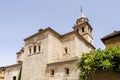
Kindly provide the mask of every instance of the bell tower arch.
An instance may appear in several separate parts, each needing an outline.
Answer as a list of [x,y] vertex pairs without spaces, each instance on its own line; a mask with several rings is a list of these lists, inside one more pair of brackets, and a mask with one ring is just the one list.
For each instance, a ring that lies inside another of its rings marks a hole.
[[76,21],[76,23],[73,28],[75,32],[76,30],[80,35],[84,37],[84,39],[85,39],[90,43],[93,45],[93,43],[92,30],[93,30],[90,24],[89,23],[89,19],[88,21],[87,17],[84,16],[82,10],[81,11],[80,16]]

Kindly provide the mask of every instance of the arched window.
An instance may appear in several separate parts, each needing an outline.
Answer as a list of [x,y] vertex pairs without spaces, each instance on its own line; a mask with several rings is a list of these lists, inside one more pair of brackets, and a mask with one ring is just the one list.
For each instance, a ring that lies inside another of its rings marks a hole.
[[82,27],[82,32],[84,32],[84,27]]

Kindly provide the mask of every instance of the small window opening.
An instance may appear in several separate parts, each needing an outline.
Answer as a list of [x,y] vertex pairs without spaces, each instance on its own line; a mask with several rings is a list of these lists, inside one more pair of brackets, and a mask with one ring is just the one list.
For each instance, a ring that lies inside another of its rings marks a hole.
[[29,52],[31,55],[31,48],[29,48]]
[[34,47],[34,53],[36,53],[36,44]]
[[52,75],[54,75],[54,70],[51,70],[50,73]]
[[69,72],[69,68],[65,68],[65,74],[67,74],[68,76]]
[[82,32],[84,32],[84,27],[82,27]]
[[77,32],[79,32],[79,29],[77,29]]
[[67,47],[63,48],[65,49],[65,53],[68,53],[68,51]]
[[38,51],[41,51],[41,44],[39,44],[38,47]]
[[16,80],[16,76],[13,76],[13,80]]
[[23,61],[18,61],[19,64],[23,63],[21,62]]

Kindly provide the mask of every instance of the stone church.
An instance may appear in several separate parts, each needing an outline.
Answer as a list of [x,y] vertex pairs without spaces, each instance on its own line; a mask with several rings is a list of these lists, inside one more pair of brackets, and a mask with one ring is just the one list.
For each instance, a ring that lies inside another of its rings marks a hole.
[[51,28],[49,27],[45,29],[42,29],[38,30],[38,32],[24,39],[25,44],[17,54],[17,63],[13,65],[2,67],[0,69],[1,73],[3,71],[4,75],[2,80],[17,80],[21,66],[22,66],[22,70],[21,79],[24,80],[78,80],[79,71],[77,70],[76,69],[76,63],[79,59],[83,52],[88,52],[95,49],[94,44],[93,46],[92,28],[90,24],[89,25],[89,20],[84,16],[82,12],[81,13],[80,17],[76,20],[76,24],[73,27],[73,31],[63,34],[62,35],[57,32]]

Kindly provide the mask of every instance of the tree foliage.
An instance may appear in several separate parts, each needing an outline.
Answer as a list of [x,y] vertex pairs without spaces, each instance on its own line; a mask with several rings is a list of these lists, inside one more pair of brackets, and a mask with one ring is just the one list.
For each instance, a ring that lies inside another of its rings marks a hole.
[[83,53],[82,57],[81,57],[79,62],[77,63],[77,67],[80,71],[79,78],[79,80],[87,80],[87,74],[91,73],[90,72],[94,73],[95,71],[100,70],[111,71],[120,72],[120,46],[112,47],[108,46],[110,47],[106,47],[104,50],[98,49],[97,49],[88,53]]
[[21,80],[22,68],[22,67],[21,65],[20,71],[18,76],[18,80]]

